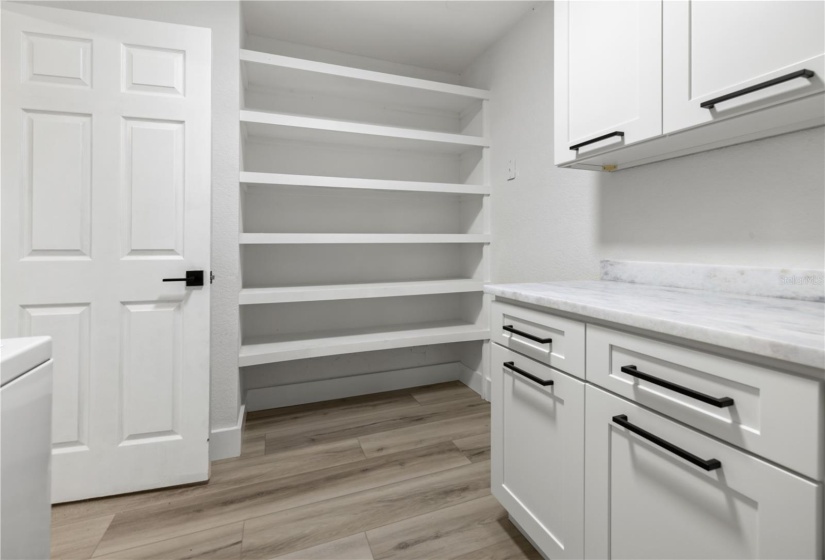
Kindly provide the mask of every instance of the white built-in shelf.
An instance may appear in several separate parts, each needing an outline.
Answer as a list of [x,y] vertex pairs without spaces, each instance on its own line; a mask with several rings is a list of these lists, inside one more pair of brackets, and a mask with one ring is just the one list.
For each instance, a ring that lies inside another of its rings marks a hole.
[[[489,278],[490,211],[489,138],[485,136],[489,91],[433,81],[242,49],[240,58],[247,105],[238,113],[249,171],[240,172],[248,230],[279,233],[239,233],[240,246],[270,245],[272,257],[250,247],[244,249],[251,287],[242,289],[239,296],[243,329],[239,361],[241,367],[337,355],[489,340],[488,298],[482,287]],[[305,213],[316,222],[338,199],[347,202],[334,208],[341,227],[324,222],[322,229],[286,219],[283,210]],[[364,315],[362,324],[397,323],[364,329],[340,320],[341,309]],[[482,351],[481,343],[460,346],[470,365],[477,363]],[[381,208],[410,217],[409,225],[392,223]],[[341,253],[355,270],[337,271],[341,261],[318,256]],[[408,274],[393,274],[391,283],[384,268],[402,262]],[[389,229],[397,231],[440,231],[473,233],[380,233]],[[317,229],[371,232],[379,233],[321,233]],[[312,263],[305,269],[280,270],[295,263]],[[385,195],[366,191],[405,191],[410,194]],[[427,181],[469,180],[482,185]],[[282,205],[271,213],[256,204]],[[368,177],[390,176],[400,180],[357,178],[358,173]],[[320,285],[348,279],[354,283]],[[291,327],[304,333],[282,333]],[[461,196],[433,196],[429,193],[444,193]]]
[[240,120],[248,136],[265,140],[281,140],[354,145],[367,147],[401,149],[417,151],[432,151],[448,153],[463,153],[470,149],[489,147],[489,140],[485,137],[361,123],[244,109],[240,111]]
[[483,282],[479,280],[465,279],[450,279],[446,280],[415,281],[351,284],[248,288],[241,289],[239,301],[241,305],[305,302],[388,297],[397,297],[455,293],[479,292],[483,291]]
[[465,184],[387,180],[368,179],[271,173],[248,172],[240,172],[240,183],[248,185],[294,186],[375,190],[425,192],[436,193],[469,194],[488,195],[492,192],[490,186]]
[[487,234],[379,234],[306,233],[242,233],[239,237],[241,245],[262,244],[435,244],[485,244],[491,242],[491,235]]
[[368,329],[355,329],[332,331],[320,331],[299,334],[245,339],[239,354],[239,366],[243,367],[269,363],[359,352],[383,350],[425,345],[453,343],[489,339],[489,331],[487,327],[456,321],[436,322]]
[[489,91],[457,85],[290,57],[242,49],[240,53],[247,89],[267,92],[288,89],[302,93],[328,95],[333,91],[338,96],[376,104],[423,108],[438,111],[461,112],[473,104],[490,98]]

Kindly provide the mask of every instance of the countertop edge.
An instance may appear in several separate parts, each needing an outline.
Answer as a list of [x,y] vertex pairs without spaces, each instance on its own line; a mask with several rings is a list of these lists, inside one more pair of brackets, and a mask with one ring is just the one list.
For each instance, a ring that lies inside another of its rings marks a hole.
[[[825,352],[811,347],[800,346],[762,338],[748,337],[712,328],[660,318],[654,318],[622,311],[616,311],[599,306],[567,301],[553,296],[530,293],[526,294],[517,290],[503,288],[495,285],[486,285],[484,289],[485,293],[511,300],[610,322],[635,328],[742,352],[756,356],[773,359],[821,370],[825,369]],[[770,349],[769,354],[764,351],[766,344]],[[825,380],[825,372],[817,378]],[[653,321],[656,325],[650,326]]]

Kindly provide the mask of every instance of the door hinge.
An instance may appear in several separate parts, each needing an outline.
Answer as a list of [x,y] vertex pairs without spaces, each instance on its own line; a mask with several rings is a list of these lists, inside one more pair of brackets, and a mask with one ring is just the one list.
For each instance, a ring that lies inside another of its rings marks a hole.
[[210,271],[210,283],[211,285],[214,281],[215,277],[214,272]]

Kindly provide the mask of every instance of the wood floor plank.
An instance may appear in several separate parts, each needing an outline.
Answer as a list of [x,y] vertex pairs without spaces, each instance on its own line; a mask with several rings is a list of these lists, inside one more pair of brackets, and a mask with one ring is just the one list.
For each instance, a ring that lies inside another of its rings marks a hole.
[[529,542],[529,541],[514,528],[515,533],[492,545],[483,547],[454,558],[450,560],[544,560],[541,555]]
[[239,486],[299,474],[330,467],[347,464],[362,460],[366,457],[357,439],[349,439],[322,444],[315,446],[292,449],[284,452],[265,455],[238,458],[232,462],[221,461],[213,463],[209,485],[213,490],[231,486]]
[[418,405],[418,407],[400,410],[390,410],[357,417],[347,417],[328,422],[293,427],[288,426],[268,431],[266,447],[267,453],[344,439],[356,438],[391,430],[485,412],[489,410],[489,404],[478,397],[429,405]]
[[362,532],[357,534],[346,537],[278,557],[272,560],[374,560],[365,533]]
[[243,523],[240,522],[203,531],[184,535],[147,545],[119,551],[105,557],[94,556],[101,559],[146,560],[162,559],[167,560],[202,559],[217,560],[236,560],[240,558],[243,529]]
[[458,439],[490,433],[490,415],[488,410],[481,413],[417,425],[399,429],[381,432],[358,438],[367,457],[373,457]]
[[242,558],[247,559],[269,558],[315,546],[321,543],[358,532],[366,531],[413,516],[428,514],[443,508],[489,495],[489,463],[475,463],[404,481],[248,520],[245,524]]
[[265,435],[262,434],[256,437],[245,434],[244,435],[241,448],[241,457],[247,457],[263,455],[265,452]]
[[[411,548],[431,554],[426,560],[443,560],[458,555],[460,560],[498,560],[539,559],[538,554],[512,526],[504,523],[500,541],[486,533],[477,549],[467,551],[468,543],[454,548],[449,542],[461,535],[470,543],[477,528],[456,525],[464,515],[439,517],[438,510],[489,497],[489,404],[458,382],[248,414],[241,457],[213,462],[210,483],[53,506],[53,558],[116,558],[266,558],[286,554],[281,560],[373,559],[366,532],[379,536],[391,534],[391,527],[413,517],[421,518],[410,522],[423,540]],[[438,539],[427,538],[426,520],[436,532],[448,526],[448,534]],[[367,458],[362,446],[364,442],[371,456]]]
[[86,519],[90,519],[106,515],[112,515],[132,509],[165,503],[185,495],[197,494],[197,489],[207,485],[202,484],[147,491],[88,500],[55,505],[52,506],[52,526],[57,527]]
[[468,398],[475,396],[480,398],[476,392],[460,381],[454,381],[450,382],[409,389],[411,396],[422,404],[432,404]]
[[195,496],[158,505],[118,513],[100,543],[95,554],[102,555],[171,538],[182,533],[187,534],[305,505],[469,464],[469,460],[451,443],[422,448],[258,483],[234,487],[200,496]]
[[467,553],[497,543],[510,535],[514,529],[508,518],[508,514],[492,495],[449,507],[430,513],[407,519],[369,531],[367,535],[376,560],[406,560],[426,558],[447,558]]
[[347,398],[256,412],[248,414],[244,428],[245,437],[254,437],[279,428],[285,427],[305,430],[314,425],[329,425],[343,418],[351,419],[383,412],[391,413],[409,408],[417,408],[421,405],[406,390]]
[[59,560],[78,560],[91,558],[94,551],[115,515],[106,515],[101,517],[97,517],[55,527],[51,530],[51,558]]
[[321,445],[291,450],[281,453],[236,458],[213,462],[210,480],[207,484],[144,492],[57,506],[53,507],[53,524],[58,525],[77,520],[135,510],[145,507],[162,506],[170,507],[176,501],[201,497],[235,487],[258,483],[360,461],[366,458],[356,438]]
[[476,435],[454,440],[455,445],[473,462],[479,461],[490,460],[491,454],[491,447],[490,432],[489,431]]

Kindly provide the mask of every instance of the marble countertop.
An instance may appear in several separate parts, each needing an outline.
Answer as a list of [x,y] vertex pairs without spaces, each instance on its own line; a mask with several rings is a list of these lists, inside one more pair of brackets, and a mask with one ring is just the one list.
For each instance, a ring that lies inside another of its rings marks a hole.
[[485,285],[485,292],[500,297],[673,336],[821,369],[825,367],[825,304],[819,302],[714,292],[710,291],[611,281],[565,281],[559,282]]

